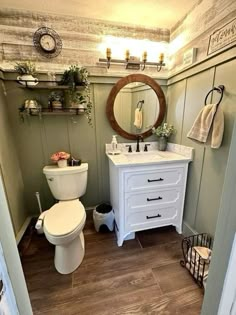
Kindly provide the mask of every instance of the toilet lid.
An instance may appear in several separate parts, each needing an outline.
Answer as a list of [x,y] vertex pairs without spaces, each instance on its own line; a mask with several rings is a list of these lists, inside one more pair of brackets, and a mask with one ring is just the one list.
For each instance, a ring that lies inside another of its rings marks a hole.
[[47,232],[53,236],[62,236],[68,234],[72,232],[80,226],[84,222],[85,214],[85,210],[83,204],[78,200],[62,201],[52,206],[46,215],[44,219],[44,227],[47,231]]

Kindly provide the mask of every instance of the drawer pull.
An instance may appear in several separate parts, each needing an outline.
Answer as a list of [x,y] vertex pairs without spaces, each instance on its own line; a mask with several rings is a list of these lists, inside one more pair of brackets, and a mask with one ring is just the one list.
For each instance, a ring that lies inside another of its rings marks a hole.
[[158,214],[155,216],[146,216],[146,220],[147,219],[160,218],[161,216],[162,215]]
[[162,200],[163,198],[159,196],[160,197],[154,198],[147,198],[148,203],[149,201]]
[[146,181],[150,182],[163,181],[165,179],[161,178],[158,178],[160,179],[155,179],[153,180],[149,179]]

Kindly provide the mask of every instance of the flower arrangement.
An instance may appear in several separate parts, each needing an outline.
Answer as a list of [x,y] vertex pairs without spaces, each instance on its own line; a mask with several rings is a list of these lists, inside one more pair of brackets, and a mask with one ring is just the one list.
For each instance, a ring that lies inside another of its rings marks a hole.
[[66,152],[62,151],[58,152],[57,152],[52,155],[51,158],[52,161],[57,162],[61,160],[66,160],[70,158],[70,154]]
[[154,126],[152,129],[152,133],[157,135],[158,138],[163,137],[167,138],[171,135],[177,132],[176,131],[176,130],[173,125],[169,125],[166,123],[162,124],[164,125],[158,126],[155,130]]

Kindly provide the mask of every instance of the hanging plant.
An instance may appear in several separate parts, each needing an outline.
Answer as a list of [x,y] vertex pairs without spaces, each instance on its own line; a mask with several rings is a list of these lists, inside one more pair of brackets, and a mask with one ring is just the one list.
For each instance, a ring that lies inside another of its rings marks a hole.
[[[81,108],[82,105],[84,108],[84,112],[90,126],[91,125],[92,127],[92,105],[90,93],[90,83],[88,79],[89,73],[85,67],[81,67],[81,68],[76,65],[72,65],[68,68],[70,69],[65,70],[62,76],[62,78],[60,82],[61,85],[68,85],[69,88],[68,93],[70,102],[72,107],[76,107]],[[79,91],[76,86],[82,86],[84,87],[83,91]]]

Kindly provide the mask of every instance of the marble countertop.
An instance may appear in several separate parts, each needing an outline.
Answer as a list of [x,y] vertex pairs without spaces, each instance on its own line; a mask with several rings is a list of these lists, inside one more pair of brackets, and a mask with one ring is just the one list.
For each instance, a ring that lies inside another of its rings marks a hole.
[[[140,143],[140,152],[135,152],[136,143],[126,143],[118,144],[117,152],[112,152],[110,144],[106,144],[106,154],[111,162],[118,167],[127,166],[150,165],[159,164],[174,163],[178,162],[179,163],[187,163],[193,160],[193,153],[194,149],[193,148],[171,143],[168,143],[167,150],[165,151],[157,151],[157,142],[147,142],[150,144],[148,152],[144,152],[143,148],[144,148],[145,143]],[[128,149],[125,145],[131,145],[132,149],[132,153],[128,153]]]

